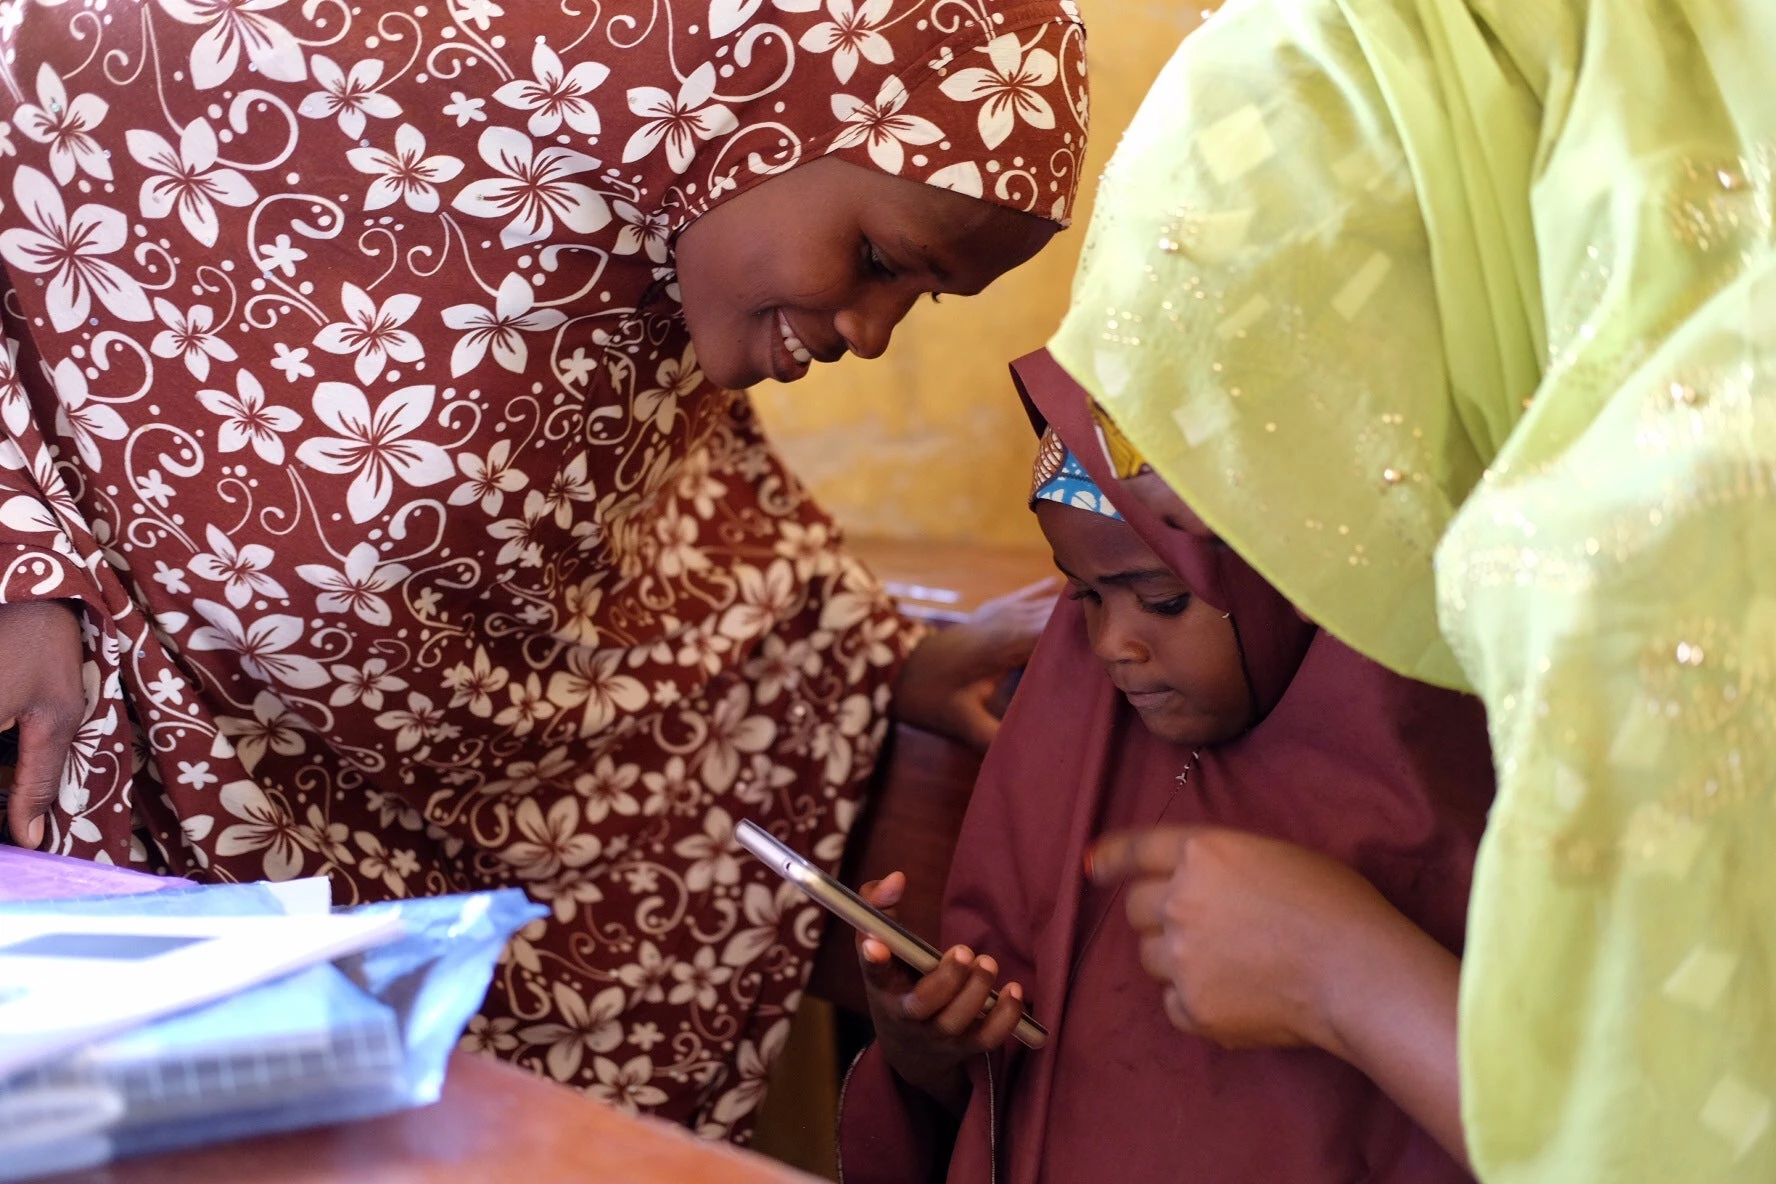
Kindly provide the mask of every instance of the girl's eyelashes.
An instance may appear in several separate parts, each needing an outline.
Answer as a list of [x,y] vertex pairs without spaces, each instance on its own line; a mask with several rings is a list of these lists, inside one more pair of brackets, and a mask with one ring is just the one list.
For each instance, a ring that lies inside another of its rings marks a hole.
[[1185,612],[1190,606],[1192,599],[1190,594],[1186,593],[1160,602],[1141,602],[1144,611],[1166,617],[1176,617]]

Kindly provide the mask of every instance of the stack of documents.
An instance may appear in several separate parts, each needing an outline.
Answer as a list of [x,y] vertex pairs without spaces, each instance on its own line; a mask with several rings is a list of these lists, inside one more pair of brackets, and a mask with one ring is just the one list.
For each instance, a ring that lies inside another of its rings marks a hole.
[[[486,893],[333,912],[325,880],[207,888],[0,847],[0,1182],[81,1168],[144,1152],[365,1117],[435,1100],[450,1047],[483,997],[495,957],[512,931],[539,912],[518,893]],[[433,986],[446,1008],[414,1025],[405,1013],[416,979]]]

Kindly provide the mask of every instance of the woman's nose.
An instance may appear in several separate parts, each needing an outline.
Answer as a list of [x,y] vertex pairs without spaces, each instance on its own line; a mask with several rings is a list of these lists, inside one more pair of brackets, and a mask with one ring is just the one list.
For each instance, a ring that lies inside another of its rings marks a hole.
[[880,292],[867,294],[835,315],[834,327],[844,340],[850,352],[860,357],[874,359],[886,352],[895,329],[908,313],[916,297]]

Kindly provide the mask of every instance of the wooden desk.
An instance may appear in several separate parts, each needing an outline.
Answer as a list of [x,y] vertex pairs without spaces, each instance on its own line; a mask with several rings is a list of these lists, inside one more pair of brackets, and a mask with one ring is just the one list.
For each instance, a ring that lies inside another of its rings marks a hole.
[[814,1179],[738,1149],[703,1141],[672,1125],[627,1116],[568,1089],[485,1057],[461,1053],[454,1055],[442,1100],[432,1107],[333,1128],[280,1135],[137,1160],[52,1179],[54,1184],[503,1184],[809,1184]]
[[1057,574],[1049,551],[1042,546],[1024,547],[988,546],[962,543],[897,540],[874,537],[848,538],[848,547],[885,583],[910,615],[942,620],[963,616],[987,600]]

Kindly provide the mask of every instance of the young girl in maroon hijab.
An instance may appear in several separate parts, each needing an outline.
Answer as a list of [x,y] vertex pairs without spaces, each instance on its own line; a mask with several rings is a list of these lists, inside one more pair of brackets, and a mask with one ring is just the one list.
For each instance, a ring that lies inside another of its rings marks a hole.
[[[847,1181],[1289,1181],[1460,1181],[1468,1174],[1439,1140],[1461,1153],[1453,1090],[1455,986],[1471,866],[1492,786],[1482,711],[1472,700],[1395,677],[1317,630],[1228,549],[1147,509],[1112,478],[1084,395],[1043,355],[1014,368],[1046,426],[1033,502],[1070,585],[1029,666],[971,803],[945,901],[943,964],[918,982],[875,941],[860,942],[879,1037],[846,1082],[840,1148]],[[1101,834],[1166,823],[1195,837],[1200,860],[1264,873],[1225,876],[1206,907],[1262,932],[1232,932],[1246,962],[1205,947],[1196,956],[1264,977],[1220,991],[1250,1010],[1200,1026],[1176,992],[1161,993],[1148,974],[1162,953],[1121,915],[1153,906],[1089,875],[1085,857]],[[1026,1002],[1052,1036],[1034,1053],[1007,1039]],[[1396,1046],[1350,1045],[1337,1020],[1362,1010],[1364,1035]],[[890,905],[903,887],[897,874],[868,890]],[[982,1014],[993,985],[1003,984],[999,1005]]]

